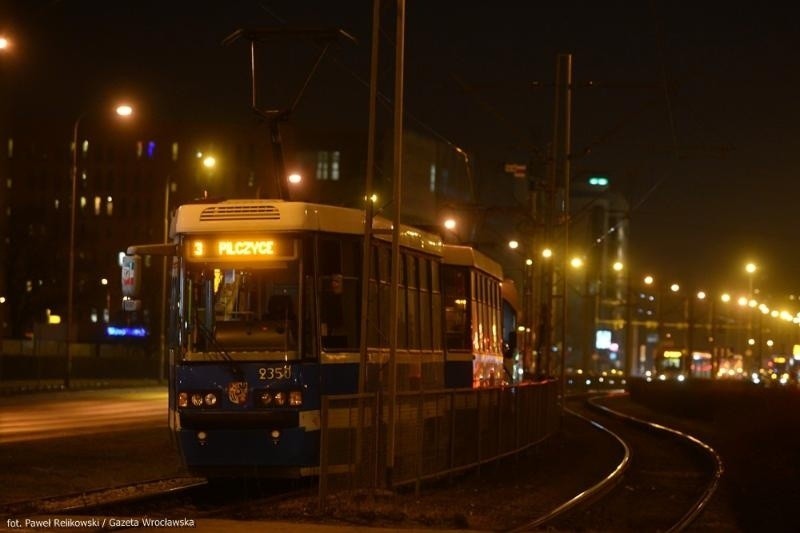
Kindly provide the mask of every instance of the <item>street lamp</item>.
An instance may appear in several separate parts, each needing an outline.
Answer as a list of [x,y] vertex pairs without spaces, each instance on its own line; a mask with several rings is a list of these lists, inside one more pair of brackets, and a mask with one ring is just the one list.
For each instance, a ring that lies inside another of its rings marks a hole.
[[745,270],[748,275],[748,283],[749,287],[748,296],[752,299],[753,291],[753,276],[758,269],[757,265],[749,261],[745,266]]
[[[74,334],[74,321],[73,312],[75,265],[75,236],[77,192],[78,140],[78,134],[80,123],[87,113],[85,112],[78,116],[73,125],[72,146],[71,181],[71,198],[70,223],[68,280],[66,346],[67,356],[67,365],[64,383],[66,389],[70,387],[72,361],[71,346]],[[118,116],[128,117],[133,114],[133,109],[130,105],[124,104],[119,106],[114,110]]]

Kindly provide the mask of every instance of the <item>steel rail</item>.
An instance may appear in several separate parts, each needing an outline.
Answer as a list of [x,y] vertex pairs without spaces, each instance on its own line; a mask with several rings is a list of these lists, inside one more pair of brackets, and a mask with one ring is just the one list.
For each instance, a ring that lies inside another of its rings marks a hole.
[[207,485],[208,481],[204,478],[192,477],[176,477],[154,480],[108,488],[97,489],[78,493],[10,503],[0,507],[0,516],[17,516],[23,514],[50,513],[54,514],[81,511],[105,506],[139,501],[167,494],[173,494]]
[[507,530],[506,533],[513,533],[532,530],[554,519],[579,505],[587,502],[614,487],[621,480],[624,473],[630,465],[631,457],[631,450],[627,443],[618,435],[604,426],[570,409],[565,409],[566,413],[581,419],[613,437],[623,448],[623,456],[621,460],[611,472],[599,482],[584,490],[545,514],[520,526]]
[[[724,466],[720,455],[713,447],[692,435],[658,423],[645,420],[612,409],[607,406],[598,404],[595,398],[589,398],[586,403],[591,407],[604,412],[610,415],[652,430],[669,433],[689,441],[711,458],[714,464],[714,475],[697,501],[667,532],[672,533],[683,531],[698,517],[707,506],[719,486],[720,480],[724,472]],[[627,393],[614,393],[603,396],[605,398],[616,396],[627,396]]]

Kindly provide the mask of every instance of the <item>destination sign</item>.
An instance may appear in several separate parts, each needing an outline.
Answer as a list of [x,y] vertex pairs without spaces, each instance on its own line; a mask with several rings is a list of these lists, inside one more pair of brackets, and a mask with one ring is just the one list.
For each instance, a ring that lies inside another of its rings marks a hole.
[[267,238],[195,238],[187,241],[186,258],[191,261],[228,260],[283,260],[296,258],[296,253],[293,239]]

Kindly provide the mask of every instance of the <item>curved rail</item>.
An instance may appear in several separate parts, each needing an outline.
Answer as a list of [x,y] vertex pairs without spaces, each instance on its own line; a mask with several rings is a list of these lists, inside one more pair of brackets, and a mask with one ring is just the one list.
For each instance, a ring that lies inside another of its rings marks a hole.
[[507,530],[507,533],[514,533],[534,529],[554,519],[562,514],[610,489],[620,481],[624,472],[629,467],[631,459],[631,450],[625,441],[618,435],[596,421],[591,420],[576,412],[566,408],[565,412],[583,420],[614,438],[623,448],[623,458],[615,468],[602,480],[571,498],[544,515],[513,529]]
[[[699,448],[712,458],[715,465],[714,475],[699,499],[681,518],[677,523],[666,531],[670,532],[682,531],[692,523],[707,506],[717,489],[724,470],[724,466],[721,458],[714,448],[692,435],[657,423],[648,421],[623,413],[614,410],[595,401],[598,398],[591,398],[586,401],[591,408],[605,412],[610,415],[636,424],[652,430],[666,432],[687,440]],[[604,398],[628,394],[626,393],[605,394]]]

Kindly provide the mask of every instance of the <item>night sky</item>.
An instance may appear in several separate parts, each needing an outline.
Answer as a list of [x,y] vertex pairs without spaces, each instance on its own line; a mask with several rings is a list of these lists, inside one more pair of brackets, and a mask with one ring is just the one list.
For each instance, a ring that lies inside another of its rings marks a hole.
[[[800,8],[786,7],[785,2],[622,1],[497,2],[407,0],[406,103],[408,125],[460,146],[486,161],[524,162],[544,149],[552,136],[555,60],[558,53],[573,53],[573,173],[603,172],[632,205],[632,255],[635,268],[715,287],[747,287],[743,266],[747,259],[760,264],[758,284],[776,294],[800,293],[800,252],[797,245],[797,204],[800,197],[798,67]],[[281,25],[342,27],[359,41],[338,45],[324,63],[293,119],[297,125],[318,119],[365,129],[372,1],[359,0],[335,1],[78,1],[0,0],[0,29],[17,42],[12,54],[0,58],[0,106],[17,119],[62,121],[66,130],[80,109],[111,94],[130,93],[148,113],[169,119],[250,120],[247,47],[243,43],[223,48],[221,41],[237,28]],[[277,46],[263,56],[271,75],[263,80],[268,102],[290,99],[316,52],[310,43],[295,43],[290,50]],[[382,88],[391,96],[393,7],[384,8]],[[502,204],[510,199],[491,197],[493,176],[478,176],[487,202]]]

